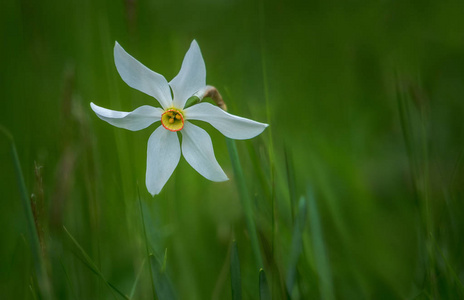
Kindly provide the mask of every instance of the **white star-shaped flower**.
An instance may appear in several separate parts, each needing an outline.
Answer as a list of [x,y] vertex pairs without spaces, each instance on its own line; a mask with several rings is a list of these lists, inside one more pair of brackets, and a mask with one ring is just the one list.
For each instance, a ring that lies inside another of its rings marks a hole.
[[[186,101],[194,95],[201,99],[206,88],[206,72],[205,65],[198,43],[194,40],[186,54],[179,72],[169,83],[163,76],[150,70],[130,55],[116,42],[114,49],[115,64],[121,77],[129,86],[155,98],[160,104],[161,108],[144,105],[131,112],[125,112],[110,110],[90,103],[92,109],[98,117],[114,126],[134,131],[143,129],[160,120],[162,124],[151,135],[148,141],[147,156],[146,183],[147,189],[153,196],[159,193],[172,174],[178,163],[182,152],[187,162],[199,173],[207,179],[218,182],[228,180],[226,175],[216,160],[211,139],[207,132],[188,121],[193,120],[206,121],[227,137],[234,139],[247,139],[257,136],[269,125],[232,115],[218,107],[208,103],[201,103],[185,108]],[[179,130],[183,136],[181,146],[177,134]]]

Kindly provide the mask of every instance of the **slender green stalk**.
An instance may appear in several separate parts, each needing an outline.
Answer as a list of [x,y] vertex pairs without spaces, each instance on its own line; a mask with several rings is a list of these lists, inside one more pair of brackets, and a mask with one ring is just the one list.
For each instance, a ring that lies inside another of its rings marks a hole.
[[439,295],[436,278],[436,253],[434,245],[435,241],[434,230],[434,223],[432,211],[433,209],[431,201],[429,188],[430,184],[429,169],[429,162],[427,129],[426,116],[424,108],[420,106],[415,110],[410,110],[411,97],[413,97],[412,92],[407,88],[397,83],[397,90],[398,106],[402,130],[412,176],[412,181],[415,193],[416,203],[420,211],[423,229],[425,232],[425,247],[428,257],[427,275],[431,294],[435,297]]
[[249,157],[255,171],[258,179],[261,185],[263,194],[261,198],[267,199],[271,199],[271,191],[269,185],[269,178],[267,177],[267,173],[263,167],[258,153],[256,149],[251,141],[246,141],[246,145],[248,152]]
[[265,273],[263,269],[260,269],[259,274],[259,292],[260,300],[271,300],[272,298],[269,288],[269,287]]
[[25,183],[19,159],[13,138],[9,131],[2,126],[0,126],[0,131],[3,132],[10,142],[10,148],[15,170],[17,183],[19,188],[20,196],[26,219],[28,240],[31,248],[39,290],[42,297],[48,299],[53,299],[49,281],[44,264],[38,233],[36,228],[28,192]]
[[288,295],[292,295],[293,288],[295,284],[295,280],[297,275],[297,267],[299,258],[303,248],[303,233],[306,221],[307,209],[307,203],[306,198],[302,196],[299,201],[298,213],[297,218],[294,223],[294,226],[292,238],[292,244],[290,258],[290,262],[288,268],[286,280],[286,284],[287,290]]
[[77,295],[74,288],[71,280],[68,273],[62,260],[60,258],[60,263],[70,288],[70,292],[76,300],[78,299]]
[[422,196],[425,203],[424,211],[424,215],[426,227],[427,246],[430,266],[429,264],[428,274],[431,285],[431,292],[434,297],[438,297],[438,290],[436,282],[436,277],[435,268],[436,262],[434,245],[435,241],[433,219],[431,204],[430,200],[429,191],[429,166],[428,155],[427,136],[427,132],[425,122],[425,118],[423,110],[421,110],[420,114],[421,120],[421,146],[423,163],[422,176],[421,175],[422,183]]
[[138,273],[135,280],[130,293],[129,296],[130,299],[133,299],[136,289],[137,286],[141,275],[143,271],[145,264],[146,260],[144,257],[144,261],[143,259],[142,264]]
[[246,184],[243,172],[239,158],[235,142],[236,141],[226,138],[226,141],[228,150],[232,164],[241,201],[242,206],[244,211],[247,228],[250,236],[252,248],[258,268],[260,268],[263,266],[263,262],[260,250],[258,238],[256,230],[256,226],[254,222],[252,205],[251,201]]
[[447,258],[435,240],[433,240],[434,246],[439,254],[440,254],[448,270],[451,274],[452,277],[455,282],[455,283],[459,289],[461,297],[463,294],[464,296],[464,286],[455,270],[456,267],[451,265]]
[[32,285],[30,285],[29,288],[31,292],[31,294],[34,300],[38,300],[37,295],[37,293],[34,289]]
[[293,159],[290,152],[289,154],[289,152],[287,147],[285,147],[285,162],[287,174],[287,183],[289,192],[291,208],[291,213],[292,221],[293,221],[295,217],[296,197],[296,190],[295,173],[293,161]]
[[240,262],[238,254],[237,244],[236,241],[233,241],[231,248],[230,266],[231,278],[231,283],[232,299],[235,300],[241,300],[242,298],[241,279]]
[[151,266],[152,265],[151,269],[153,270],[153,275],[152,280],[155,287],[156,294],[160,300],[173,300],[177,299],[177,297],[171,282],[159,260],[151,253],[149,257],[150,261]]
[[[145,225],[143,210],[141,201],[139,188],[137,184],[137,189],[139,204],[142,222],[143,232],[145,241],[146,253],[148,259],[150,257],[150,253],[149,248],[147,235]],[[152,286],[152,288],[153,298],[156,299],[156,295],[155,286],[153,280],[151,280]],[[153,278],[153,274],[152,265],[151,263],[147,264],[149,265],[150,277]]]
[[[272,287],[276,288],[278,285],[278,268],[276,265],[275,251],[276,235],[276,214],[277,216],[275,203],[276,199],[275,186],[275,159],[272,129],[268,127],[267,132],[269,140],[268,144],[268,148],[270,172],[271,196],[271,205],[272,217],[271,222],[272,226],[271,245],[271,255],[273,259],[271,266],[272,269],[271,278]],[[260,35],[261,61],[262,71],[263,87],[266,106],[266,112],[267,122],[270,126],[272,122],[271,109],[267,71],[267,64],[265,48],[265,21],[264,0],[261,0],[259,7]]]
[[308,190],[309,208],[309,216],[311,228],[312,241],[313,243],[316,266],[318,273],[320,277],[320,286],[321,298],[329,300],[331,299],[335,299],[332,275],[329,260],[325,246],[322,227],[318,211],[317,204],[316,200],[311,190]]
[[[153,253],[150,253],[149,248],[148,236],[147,235],[145,223],[143,209],[140,197],[140,194],[138,194],[140,208],[142,219],[144,235],[145,239],[146,249],[147,256],[149,260],[149,264],[150,274],[151,278],[153,295],[154,299],[168,300],[171,299],[177,299],[177,297],[170,280],[166,273],[167,257],[167,249],[165,250],[165,254],[162,264]],[[138,186],[137,188],[138,192],[139,192]]]
[[121,291],[114,285],[105,278],[103,274],[92,259],[90,257],[83,248],[71,234],[66,228],[64,225],[63,228],[65,232],[79,251],[81,256],[77,256],[84,264],[106,284],[109,289],[113,294],[114,298],[116,299],[114,292],[118,294],[123,298],[127,300],[130,300],[128,296],[126,295]]

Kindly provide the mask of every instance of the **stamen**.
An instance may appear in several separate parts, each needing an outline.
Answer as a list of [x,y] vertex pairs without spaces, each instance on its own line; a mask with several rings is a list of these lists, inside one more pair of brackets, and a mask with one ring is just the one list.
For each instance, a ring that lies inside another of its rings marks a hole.
[[167,110],[162,114],[161,119],[162,126],[166,129],[173,132],[178,131],[179,131],[183,128],[184,124],[183,112],[177,109],[173,108]]

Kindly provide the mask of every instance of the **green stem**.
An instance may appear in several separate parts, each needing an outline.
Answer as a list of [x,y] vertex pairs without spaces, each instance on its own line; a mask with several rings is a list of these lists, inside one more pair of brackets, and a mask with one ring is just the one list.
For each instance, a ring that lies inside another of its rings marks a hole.
[[[148,260],[150,258],[150,254],[148,242],[148,238],[147,236],[145,224],[144,217],[143,209],[141,201],[139,188],[137,184],[137,189],[139,205],[140,209],[141,216],[145,241],[146,252]],[[151,282],[153,295],[153,298],[156,299],[156,292],[153,280],[154,277],[153,276],[152,264],[151,263],[147,264],[149,265],[150,277],[152,278]]]
[[236,180],[236,182],[240,197],[242,206],[245,214],[245,218],[248,231],[250,236],[252,248],[258,268],[263,268],[263,262],[259,246],[259,243],[255,223],[254,223],[252,206],[241,165],[238,154],[235,141],[226,137],[227,146],[232,164],[233,169]]
[[[276,233],[276,228],[277,217],[275,201],[276,201],[275,186],[275,166],[273,137],[271,128],[268,128],[267,133],[269,138],[268,147],[270,173],[271,195],[271,209],[272,215],[271,222],[272,226],[271,245],[271,255],[273,259],[271,266],[271,279],[272,287],[274,288],[278,286],[278,269],[276,265],[275,253]],[[264,0],[261,0],[260,3],[258,12],[260,24],[260,39],[262,75],[264,96],[265,99],[267,123],[271,126],[271,110],[269,89],[267,73],[267,68],[265,34],[265,19]]]

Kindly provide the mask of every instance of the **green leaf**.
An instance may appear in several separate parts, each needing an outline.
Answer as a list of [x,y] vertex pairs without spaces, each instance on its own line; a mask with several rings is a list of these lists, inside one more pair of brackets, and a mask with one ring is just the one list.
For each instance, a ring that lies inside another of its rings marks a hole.
[[231,275],[231,281],[232,299],[234,300],[238,300],[242,299],[241,280],[240,263],[238,253],[237,245],[236,241],[233,241],[233,243],[231,247],[231,254],[230,261],[231,269],[230,267]]

